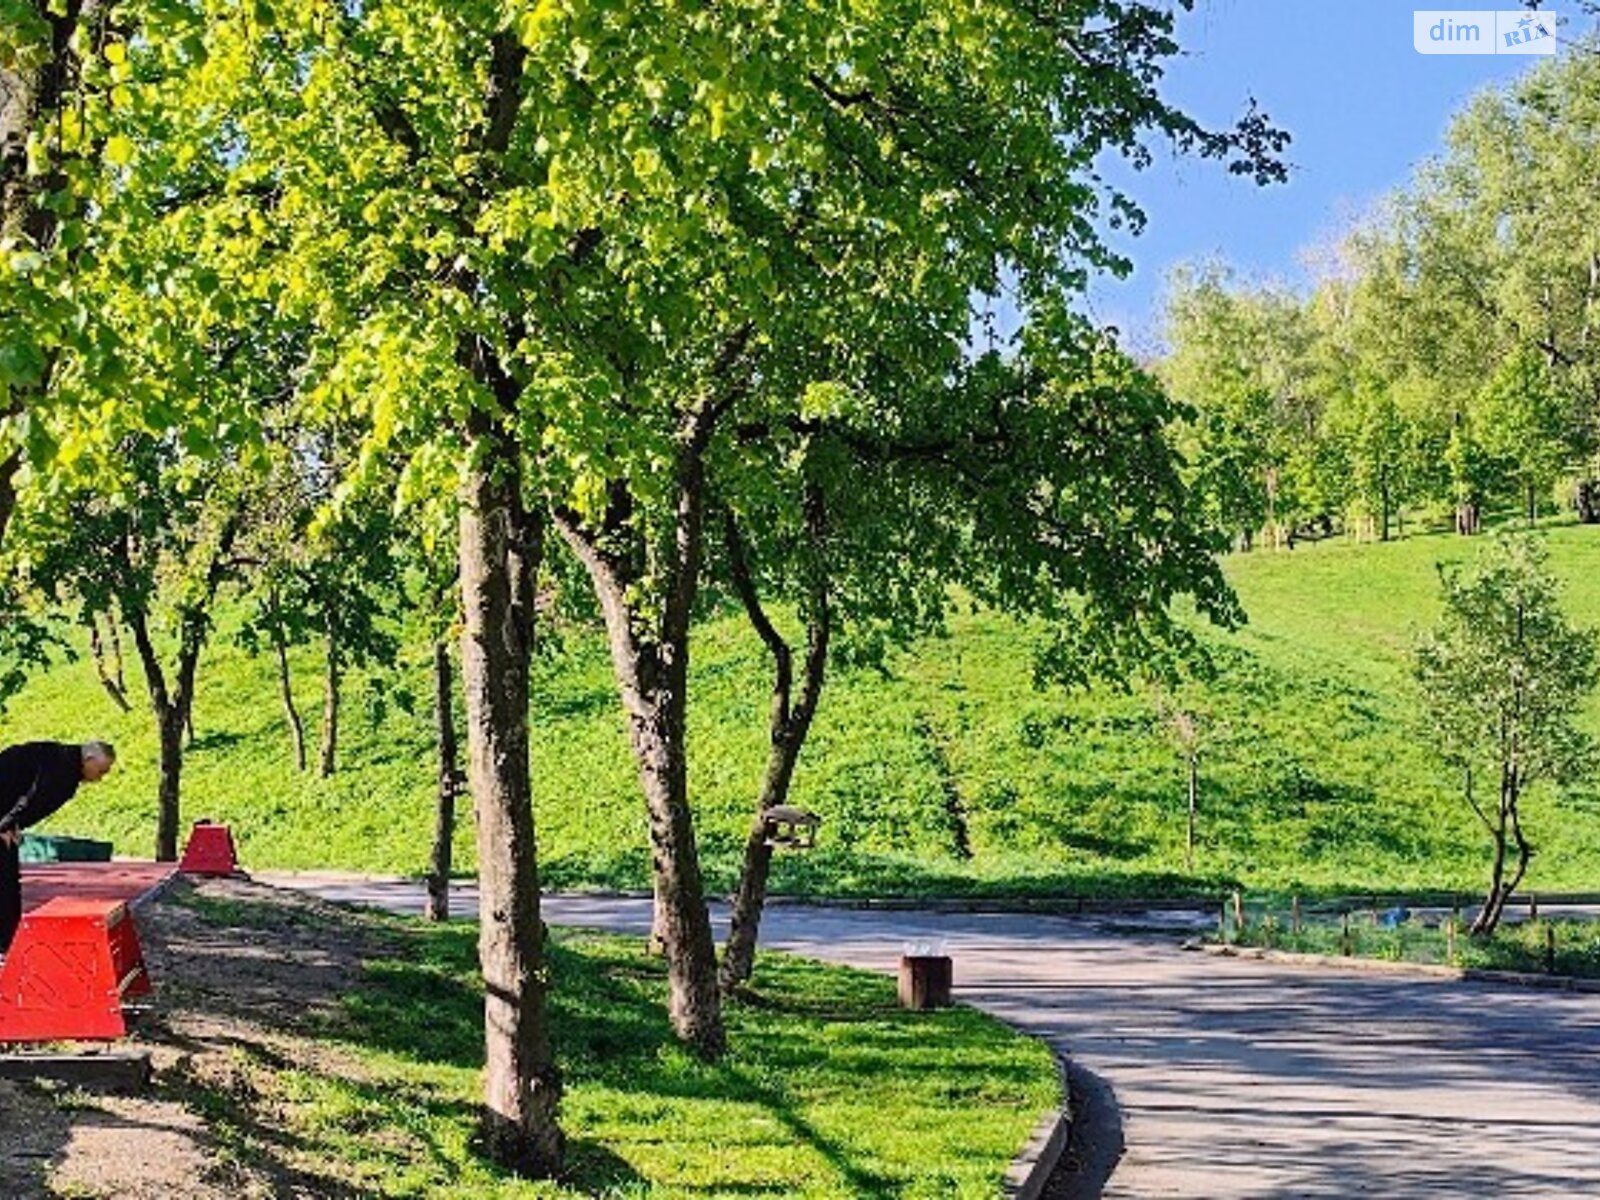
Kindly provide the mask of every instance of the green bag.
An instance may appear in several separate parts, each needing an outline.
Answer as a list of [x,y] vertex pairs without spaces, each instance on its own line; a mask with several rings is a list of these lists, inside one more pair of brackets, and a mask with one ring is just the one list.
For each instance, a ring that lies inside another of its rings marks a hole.
[[111,862],[113,847],[112,843],[76,837],[25,833],[19,848],[20,862],[35,864],[78,862]]

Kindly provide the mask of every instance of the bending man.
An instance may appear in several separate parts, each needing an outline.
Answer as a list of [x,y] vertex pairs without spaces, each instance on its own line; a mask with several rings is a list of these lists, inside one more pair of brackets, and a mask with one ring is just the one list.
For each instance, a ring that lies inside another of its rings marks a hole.
[[73,797],[81,783],[102,780],[115,763],[115,751],[105,742],[77,744],[37,742],[17,745],[0,751],[0,956],[8,951],[22,916],[19,849],[23,830],[51,816]]

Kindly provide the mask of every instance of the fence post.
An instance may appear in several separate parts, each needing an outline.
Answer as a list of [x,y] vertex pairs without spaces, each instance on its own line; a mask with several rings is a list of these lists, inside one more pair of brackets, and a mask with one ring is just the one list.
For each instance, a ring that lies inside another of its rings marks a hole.
[[1530,921],[1538,919],[1538,904],[1536,894],[1529,892],[1528,911]]
[[1447,950],[1447,965],[1455,966],[1456,958],[1456,935],[1458,918],[1458,910],[1453,910],[1446,924]]
[[1242,934],[1246,927],[1242,896],[1242,889],[1235,889],[1233,893],[1233,901],[1236,930]]
[[1297,893],[1292,897],[1291,918],[1291,924],[1292,932],[1296,935],[1301,934],[1301,914],[1300,899]]
[[1353,952],[1353,945],[1351,932],[1349,911],[1347,909],[1342,915],[1341,951],[1344,956],[1351,956]]

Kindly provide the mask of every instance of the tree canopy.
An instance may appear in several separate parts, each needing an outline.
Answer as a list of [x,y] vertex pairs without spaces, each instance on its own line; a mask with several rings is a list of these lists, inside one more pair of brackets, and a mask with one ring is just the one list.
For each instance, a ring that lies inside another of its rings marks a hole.
[[1406,508],[1453,513],[1458,530],[1476,532],[1484,508],[1512,508],[1530,517],[1576,498],[1585,520],[1598,520],[1596,415],[1600,410],[1594,334],[1600,315],[1594,132],[1600,109],[1600,53],[1583,43],[1474,99],[1451,123],[1443,150],[1348,234],[1332,267],[1303,291],[1238,281],[1216,266],[1180,273],[1172,283],[1163,378],[1200,415],[1185,429],[1196,458],[1196,481],[1236,537],[1316,534],[1338,524],[1384,537]]

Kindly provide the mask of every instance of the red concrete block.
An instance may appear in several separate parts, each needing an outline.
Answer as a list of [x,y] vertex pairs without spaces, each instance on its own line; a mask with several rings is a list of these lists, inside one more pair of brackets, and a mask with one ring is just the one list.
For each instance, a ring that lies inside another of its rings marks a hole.
[[150,984],[132,915],[126,905],[116,901],[57,898],[24,915],[11,951],[0,966],[0,1042],[44,1042],[60,1040],[112,1040],[127,1034],[122,1004],[124,997],[149,994]]
[[179,870],[186,874],[208,876],[223,876],[235,874],[239,869],[235,845],[228,826],[203,820],[196,822],[179,865]]

